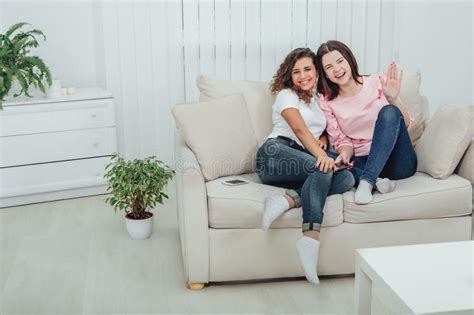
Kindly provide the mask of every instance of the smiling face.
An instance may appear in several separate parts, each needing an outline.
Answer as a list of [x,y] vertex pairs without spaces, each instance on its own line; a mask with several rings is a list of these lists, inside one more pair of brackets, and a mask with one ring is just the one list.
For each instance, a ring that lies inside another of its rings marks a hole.
[[320,45],[316,54],[316,59],[317,71],[319,74],[319,78],[317,82],[317,91],[324,96],[327,100],[331,100],[337,97],[342,89],[348,90],[363,84],[363,80],[360,74],[359,74],[357,62],[349,47],[340,41],[330,40]]
[[291,72],[291,78],[294,85],[298,88],[304,91],[311,91],[315,85],[317,76],[316,73],[316,69],[312,58],[308,57],[304,57],[299,59],[298,59],[293,68]]
[[343,55],[337,50],[333,50],[323,55],[322,60],[322,64],[326,77],[332,82],[340,86],[344,86],[348,84],[352,80],[353,76],[351,67],[349,63]]

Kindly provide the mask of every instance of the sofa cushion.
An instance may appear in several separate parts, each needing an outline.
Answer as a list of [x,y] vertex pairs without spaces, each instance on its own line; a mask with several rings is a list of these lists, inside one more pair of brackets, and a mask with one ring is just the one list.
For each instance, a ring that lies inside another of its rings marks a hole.
[[241,94],[235,94],[220,99],[207,102],[175,105],[172,110],[176,122],[186,143],[195,154],[205,179],[209,181],[222,176],[246,173],[251,172],[254,168],[256,152],[258,148],[255,134],[252,128],[244,98]]
[[402,83],[400,91],[400,98],[414,120],[408,131],[413,144],[415,145],[421,136],[425,127],[428,114],[427,109],[429,108],[423,103],[426,101],[420,94],[421,74],[419,70],[403,70],[403,74]]
[[[285,189],[277,187],[261,184],[257,174],[253,173],[236,176],[223,177],[206,183],[208,198],[208,202],[209,226],[213,228],[260,228],[264,205],[266,197],[272,194],[284,194]],[[342,195],[334,195],[328,197],[324,210],[323,227],[340,225],[343,221],[342,205],[343,207]],[[295,208],[290,210],[272,223],[271,228],[301,228],[302,224],[302,212],[301,208]],[[221,183],[230,179],[245,179],[251,183],[235,186],[228,186]]]
[[417,170],[429,174],[435,178],[443,179],[452,174],[465,152],[471,140],[471,115],[472,107],[459,107],[441,106],[430,120],[427,127],[416,146],[415,149],[418,159],[418,165]]
[[427,219],[465,215],[471,213],[471,200],[472,190],[471,183],[467,180],[457,175],[453,175],[443,180],[435,179],[426,174],[420,173],[415,173],[415,175],[406,179],[397,181],[397,187],[393,192],[385,194],[374,193],[374,199],[370,204],[364,205],[357,205],[354,201],[354,191],[347,192],[343,195],[344,203],[344,221],[351,223],[359,223],[419,219]]
[[197,79],[197,84],[200,91],[200,101],[205,101],[217,99],[231,94],[242,93],[246,102],[250,116],[251,122],[255,132],[259,146],[263,143],[265,138],[269,135],[272,129],[272,106],[276,97],[269,92],[269,82],[234,81],[224,80],[215,77],[207,76],[199,76]]

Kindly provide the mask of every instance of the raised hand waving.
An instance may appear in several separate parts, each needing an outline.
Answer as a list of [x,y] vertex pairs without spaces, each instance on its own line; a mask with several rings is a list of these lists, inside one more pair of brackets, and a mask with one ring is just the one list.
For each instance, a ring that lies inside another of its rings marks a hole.
[[400,91],[403,74],[403,69],[398,77],[397,67],[395,63],[390,63],[387,73],[387,79],[385,80],[381,76],[379,77],[382,85],[382,89],[385,96],[389,102],[396,100],[398,96]]

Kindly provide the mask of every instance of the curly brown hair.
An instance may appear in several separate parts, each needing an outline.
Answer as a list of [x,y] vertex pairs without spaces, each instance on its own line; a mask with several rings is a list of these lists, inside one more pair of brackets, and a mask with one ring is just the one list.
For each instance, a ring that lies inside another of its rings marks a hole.
[[307,104],[310,102],[312,95],[305,91],[295,86],[292,80],[291,73],[297,61],[302,58],[308,57],[312,59],[316,69],[316,55],[311,49],[307,48],[296,48],[287,55],[274,76],[272,81],[270,85],[270,92],[274,94],[284,89],[288,88],[292,90],[296,93],[300,100]]

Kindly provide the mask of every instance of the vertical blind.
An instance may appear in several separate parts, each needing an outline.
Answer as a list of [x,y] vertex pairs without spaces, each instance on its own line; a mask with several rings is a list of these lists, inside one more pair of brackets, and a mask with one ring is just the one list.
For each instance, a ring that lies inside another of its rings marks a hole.
[[227,80],[269,81],[287,53],[295,47],[308,47],[316,51],[321,42],[331,39],[338,39],[350,46],[356,56],[362,73],[371,73],[383,70],[396,57],[397,37],[395,25],[398,21],[395,1],[357,0],[184,0],[145,0],[129,2],[107,0],[101,3],[101,20],[103,29],[106,84],[116,99],[119,130],[119,149],[128,158],[156,155],[169,164],[173,164],[174,124],[170,111],[173,104],[198,101],[199,95],[195,79],[199,74],[212,75]]

